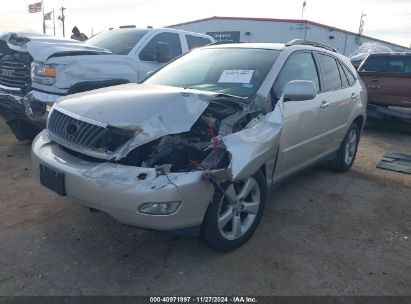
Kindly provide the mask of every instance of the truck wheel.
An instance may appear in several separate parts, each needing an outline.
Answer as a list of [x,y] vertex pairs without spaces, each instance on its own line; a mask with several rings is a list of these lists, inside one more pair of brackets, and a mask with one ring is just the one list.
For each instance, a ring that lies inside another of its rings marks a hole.
[[355,159],[356,154],[360,137],[360,133],[358,125],[355,123],[353,123],[348,130],[340,147],[335,158],[329,162],[330,167],[335,171],[344,172],[348,171],[352,166]]
[[220,190],[216,189],[214,196],[213,201],[208,208],[200,231],[200,238],[207,244],[214,249],[223,252],[227,252],[239,247],[247,241],[254,233],[262,217],[265,205],[266,197],[266,179],[260,170],[256,174],[238,182],[223,184]]
[[42,129],[37,126],[23,120],[13,120],[7,122],[11,131],[19,141],[23,141],[27,140],[32,141]]

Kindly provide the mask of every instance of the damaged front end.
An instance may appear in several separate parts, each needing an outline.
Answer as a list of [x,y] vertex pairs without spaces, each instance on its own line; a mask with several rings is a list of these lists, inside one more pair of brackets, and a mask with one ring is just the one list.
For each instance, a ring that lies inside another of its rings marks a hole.
[[205,176],[209,176],[210,170],[227,169],[230,163],[230,155],[224,143],[223,139],[226,135],[240,131],[246,126],[249,121],[258,116],[259,112],[256,108],[251,108],[239,98],[231,96],[218,95],[211,98],[207,107],[199,118],[188,131],[177,134],[166,135],[153,141],[137,147],[129,152],[125,158],[119,160],[119,163],[132,166],[160,168],[166,172],[187,172],[195,170],[203,171]]
[[[158,99],[154,98],[150,104],[153,115],[146,115],[144,121],[137,124],[125,124],[120,122],[104,123],[72,113],[66,109],[71,107],[70,100],[64,109],[65,102],[55,106],[50,115],[47,128],[50,138],[57,143],[67,152],[82,159],[104,161],[116,164],[141,168],[153,168],[159,174],[201,171],[204,177],[215,183],[220,183],[226,180],[232,181],[254,173],[263,166],[268,159],[274,158],[273,149],[278,142],[281,120],[279,109],[265,115],[261,107],[248,103],[245,98],[223,94],[207,93],[191,90],[166,89],[168,96],[167,103],[154,105]],[[138,91],[154,89],[149,86],[139,86]],[[146,174],[140,174],[137,179],[145,179]],[[145,104],[140,104],[149,112]],[[104,117],[104,113],[99,116]]]
[[[109,113],[104,112],[105,105],[102,97],[106,89],[69,98],[54,106],[49,118],[47,128],[34,140],[32,150],[34,175],[45,186],[58,193],[67,195],[91,208],[107,212],[122,223],[150,229],[169,230],[199,226],[216,190],[225,191],[219,186],[226,182],[234,182],[259,170],[271,158],[281,130],[281,115],[278,109],[265,115],[258,106],[248,104],[245,99],[233,96],[162,87],[124,85],[117,88],[117,95],[124,94],[119,100],[126,100],[125,95],[135,96],[144,95],[141,102],[134,102],[126,109],[119,105]],[[77,106],[77,115],[69,110],[82,99],[89,99],[88,94],[98,101],[99,111],[94,110],[93,101],[83,102],[82,114]],[[123,119],[128,115],[140,122],[125,124],[114,120],[117,115]],[[64,175],[64,181],[48,183],[48,171],[52,172],[53,177]],[[112,119],[112,124],[104,123],[106,115]],[[138,111],[142,107],[146,109],[144,113]]]
[[[195,229],[209,245],[224,250],[237,247],[250,237],[261,217],[265,202],[266,187],[272,180],[282,127],[281,100],[273,107],[271,98],[261,89],[261,85],[280,51],[276,49],[238,48],[226,50],[222,49],[204,48],[204,51],[193,52],[169,64],[141,84],[126,84],[63,97],[51,110],[47,124],[47,130],[41,133],[32,144],[34,174],[44,186],[58,193],[69,196],[90,208],[104,211],[123,223],[139,227],[158,230],[168,230]],[[222,237],[215,242],[211,239],[217,234]],[[225,247],[223,239],[233,245]]]

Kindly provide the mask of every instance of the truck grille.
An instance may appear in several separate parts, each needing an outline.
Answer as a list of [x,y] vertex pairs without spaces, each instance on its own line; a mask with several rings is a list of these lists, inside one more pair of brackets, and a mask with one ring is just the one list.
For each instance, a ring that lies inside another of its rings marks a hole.
[[[12,55],[5,55],[0,62],[0,84],[6,87],[16,88],[20,89],[20,95],[26,94],[29,90],[31,85],[30,71],[31,65],[31,57],[26,54],[16,54]],[[2,88],[6,90],[8,89]]]
[[109,154],[113,152],[130,140],[135,133],[110,126],[104,127],[100,126],[74,118],[55,109],[51,113],[48,119],[47,127],[50,137],[63,146],[66,144],[71,148],[81,149],[81,152],[87,154],[87,151],[91,152],[97,150],[102,153]]

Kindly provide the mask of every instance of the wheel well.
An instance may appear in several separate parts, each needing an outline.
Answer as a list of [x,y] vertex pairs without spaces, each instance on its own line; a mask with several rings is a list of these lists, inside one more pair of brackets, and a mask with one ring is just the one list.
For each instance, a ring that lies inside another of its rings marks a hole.
[[129,83],[129,81],[124,79],[111,79],[113,80],[97,81],[88,81],[75,84],[68,90],[67,95],[71,94],[83,92],[101,88],[118,85]]
[[363,126],[364,120],[363,116],[359,115],[361,116],[356,117],[353,122],[354,124],[355,122],[358,126],[360,130],[361,130]]
[[264,163],[260,168],[260,169],[265,177],[267,177],[266,174],[266,167]]

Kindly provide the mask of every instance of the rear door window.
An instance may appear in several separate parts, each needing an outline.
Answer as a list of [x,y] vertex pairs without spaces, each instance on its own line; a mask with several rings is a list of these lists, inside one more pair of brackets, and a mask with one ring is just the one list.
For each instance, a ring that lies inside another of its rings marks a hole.
[[356,79],[353,75],[352,73],[344,64],[340,63],[346,76],[347,76],[348,81],[350,85],[350,86],[354,85],[354,84],[356,80]]
[[338,62],[337,61],[338,68],[340,75],[342,86],[342,87],[346,87],[350,86],[348,79],[340,63]]
[[405,58],[392,57],[387,60],[387,72],[392,73],[403,73],[405,69]]
[[190,35],[185,35],[187,42],[188,47],[190,50],[196,48],[201,47],[205,45],[209,44],[212,42],[208,39],[203,37],[199,37]]
[[407,56],[405,69],[405,73],[411,73],[411,56]]
[[343,87],[351,86],[354,85],[355,81],[355,78],[346,66],[338,60],[337,60],[341,78],[342,83]]
[[322,68],[323,74],[323,78],[324,86],[323,91],[327,91],[334,90],[338,89],[342,87],[342,84],[339,71],[336,60],[332,57],[327,55],[322,54],[318,54],[318,57]]

